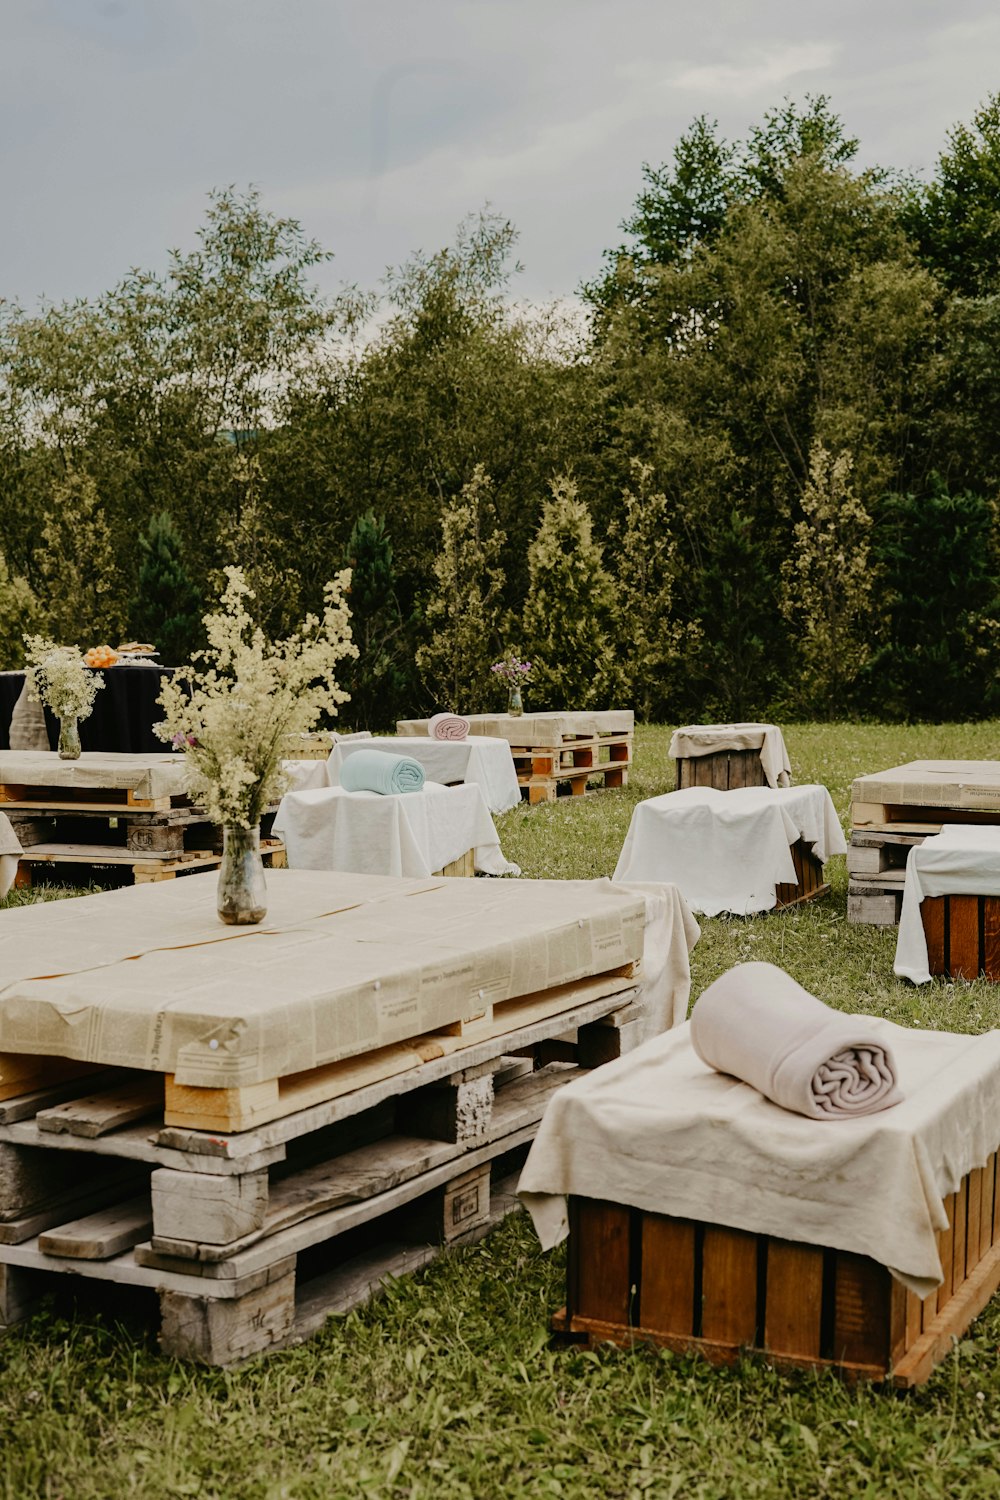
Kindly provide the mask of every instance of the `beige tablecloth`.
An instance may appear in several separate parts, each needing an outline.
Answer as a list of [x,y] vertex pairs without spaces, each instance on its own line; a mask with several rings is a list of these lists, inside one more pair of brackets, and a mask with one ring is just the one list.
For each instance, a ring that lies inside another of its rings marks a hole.
[[668,753],[676,759],[695,758],[725,750],[759,750],[761,763],[769,787],[788,787],[791,783],[791,767],[781,729],[772,724],[754,723],[737,723],[721,725],[689,725],[674,730]]
[[84,752],[77,760],[62,760],[56,751],[21,751],[13,750],[0,751],[0,783],[96,790],[125,789],[144,799],[184,794],[186,790],[186,767],[183,755],[112,752]]
[[820,861],[847,851],[844,835],[827,789],[815,783],[792,788],[753,787],[724,792],[705,787],[692,787],[646,800],[636,805],[613,878],[617,881],[662,880],[677,884],[694,912],[712,916],[724,911],[745,915],[774,908],[777,884],[797,881],[789,846],[803,837]]
[[23,851],[9,819],[4,813],[0,812],[0,900],[6,896],[14,883],[19,860]]
[[426,781],[421,791],[386,796],[368,791],[349,792],[340,786],[286,793],[276,815],[272,831],[285,842],[289,867],[298,869],[352,871],[361,874],[421,877],[437,872],[474,848],[476,868],[490,875],[520,874],[519,868],[504,859],[495,827],[479,787],[473,783],[448,788]]
[[782,1109],[748,1085],[707,1068],[693,1051],[689,1022],[559,1091],[550,1101],[518,1186],[545,1249],[567,1234],[566,1195],[582,1196],[873,1257],[922,1297],[943,1280],[934,1231],[948,1227],[944,1199],[971,1169],[983,1166],[1000,1141],[1000,1030],[973,1036],[905,1029],[877,1017],[867,1023],[894,1053],[904,1102],[884,1112],[850,1120],[816,1121]]

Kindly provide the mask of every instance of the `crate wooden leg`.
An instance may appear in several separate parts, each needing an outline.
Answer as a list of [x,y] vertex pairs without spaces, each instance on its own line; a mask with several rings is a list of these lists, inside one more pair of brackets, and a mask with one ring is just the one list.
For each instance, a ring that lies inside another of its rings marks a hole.
[[45,1287],[45,1278],[41,1273],[0,1263],[0,1331],[24,1321],[37,1311]]
[[226,1245],[262,1227],[268,1202],[268,1175],[266,1171],[237,1175],[206,1174],[161,1168],[152,1172],[151,1179],[154,1241],[163,1239],[187,1241],[196,1244]]
[[487,1162],[460,1175],[448,1182],[443,1189],[438,1189],[401,1211],[400,1238],[409,1243],[430,1244],[449,1243],[488,1221],[490,1212],[490,1166]]
[[584,1068],[592,1068],[617,1059],[637,1047],[642,1040],[643,1018],[641,1011],[636,1006],[628,1006],[621,1012],[579,1028],[577,1040],[577,1063]]
[[161,1319],[160,1346],[167,1355],[217,1366],[232,1365],[263,1351],[292,1331],[295,1313],[295,1257],[288,1257],[271,1267],[263,1284],[237,1298],[213,1299],[166,1291],[160,1293]]
[[14,885],[14,889],[30,889],[32,885],[32,870],[31,865],[22,859],[18,864],[15,872]]

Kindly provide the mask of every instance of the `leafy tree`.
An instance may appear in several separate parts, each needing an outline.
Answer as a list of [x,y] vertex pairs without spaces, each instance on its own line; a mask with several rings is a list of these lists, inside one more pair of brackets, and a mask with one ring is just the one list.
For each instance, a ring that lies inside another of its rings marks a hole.
[[36,551],[34,560],[47,632],[62,645],[112,642],[120,638],[125,619],[125,591],[120,574],[114,533],[105,512],[93,478],[71,470],[53,491],[41,530],[41,545]]
[[164,665],[186,664],[202,643],[201,601],[185,566],[180,539],[169,514],[164,511],[153,515],[140,539],[141,562],[136,593],[132,603],[130,629],[137,640],[150,642],[157,646]]
[[505,535],[497,529],[492,504],[492,481],[480,464],[459,495],[442,509],[440,549],[433,568],[437,587],[426,603],[427,640],[416,652],[416,663],[438,708],[454,712],[478,711],[484,705],[489,686],[489,668],[499,646],[499,621],[504,577],[499,561]]
[[801,498],[802,518],[794,526],[794,550],[782,566],[782,612],[797,626],[810,706],[830,717],[845,713],[851,690],[872,649],[873,623],[871,617],[873,586],[869,536],[872,520],[851,489],[852,459],[845,451],[834,457],[817,442],[813,446],[808,479]]
[[0,551],[0,670],[14,670],[24,666],[24,635],[37,632],[41,617],[39,601],[25,578],[12,572],[2,551]]
[[982,297],[1000,293],[1000,93],[990,95],[974,114],[971,125],[958,124],[949,132],[947,147],[940,155],[934,179],[924,193],[914,192],[908,220],[928,265],[952,290],[966,297]]
[[357,659],[345,665],[343,686],[350,692],[352,724],[373,729],[394,728],[396,718],[405,710],[412,687],[412,646],[397,596],[392,544],[383,520],[370,511],[359,517],[352,530],[348,551],[348,565],[351,570],[350,598],[352,636],[359,652]]
[[633,459],[632,470],[633,488],[624,489],[622,516],[611,524],[610,539],[615,552],[617,620],[617,638],[628,643],[621,665],[624,695],[644,722],[666,719],[677,700],[673,689],[678,667],[697,634],[697,629],[681,627],[674,617],[674,598],[678,548],[671,534],[673,519],[665,493],[652,491],[653,471],[649,465]]
[[552,481],[550,498],[545,502],[537,533],[528,551],[528,590],[522,618],[522,633],[533,665],[532,696],[546,708],[586,709],[595,706],[608,706],[617,689],[615,588],[604,566],[601,546],[593,540],[591,516],[571,477],[559,476]]
[[876,514],[871,553],[883,576],[887,618],[878,649],[869,665],[870,699],[874,711],[905,719],[936,721],[984,717],[1000,705],[996,667],[1000,642],[1000,516],[996,500],[969,493],[952,494],[936,475],[926,493],[887,496]]

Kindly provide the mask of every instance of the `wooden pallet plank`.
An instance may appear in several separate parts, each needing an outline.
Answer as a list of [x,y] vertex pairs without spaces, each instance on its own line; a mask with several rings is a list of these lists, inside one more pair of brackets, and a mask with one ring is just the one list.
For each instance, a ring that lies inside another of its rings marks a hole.
[[890,1276],[886,1269],[867,1257],[838,1251],[834,1271],[834,1313],[831,1354],[835,1362],[879,1366],[884,1370],[888,1369],[889,1354]]
[[944,974],[946,962],[945,955],[945,943],[946,897],[925,897],[920,904],[920,912],[928,953],[928,969],[931,974]]
[[40,1131],[55,1134],[68,1133],[91,1139],[107,1134],[123,1126],[161,1113],[163,1105],[163,1076],[146,1074],[112,1088],[73,1099],[39,1112],[35,1119]]
[[99,1212],[63,1224],[39,1234],[38,1245],[42,1252],[75,1259],[104,1260],[121,1253],[147,1238],[153,1228],[149,1194],[145,1193],[113,1205]]
[[160,1168],[151,1174],[152,1225],[146,1238],[191,1241],[201,1244],[225,1245],[253,1234],[263,1226],[269,1202],[269,1183],[267,1170],[247,1173],[239,1176],[184,1172]]

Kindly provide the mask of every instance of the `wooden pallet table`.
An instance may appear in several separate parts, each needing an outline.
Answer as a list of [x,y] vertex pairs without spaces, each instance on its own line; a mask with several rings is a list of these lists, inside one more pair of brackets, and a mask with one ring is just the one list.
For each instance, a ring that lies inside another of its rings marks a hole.
[[[225,1365],[305,1335],[329,1313],[354,1305],[385,1277],[426,1261],[439,1246],[479,1235],[511,1204],[505,1180],[533,1137],[552,1090],[635,1044],[641,1015],[632,971],[641,952],[644,905],[628,895],[578,883],[518,882],[489,890],[473,881],[412,881],[279,870],[269,884],[269,922],[240,934],[197,919],[200,882],[178,882],[153,895],[138,887],[14,912],[6,1004],[0,1016],[0,1155],[0,1324],[19,1321],[53,1276],[70,1274],[159,1292],[163,1348],[177,1355]],[[72,1001],[85,1056],[18,1050],[17,1038],[45,1027],[47,985]],[[159,1001],[164,984],[173,996],[197,995],[197,1014]],[[46,977],[38,976],[35,933],[47,918]],[[323,1036],[328,1061],[294,1069]],[[91,956],[102,954],[101,984],[90,985]],[[125,1066],[126,1045],[146,1064]],[[551,982],[534,991],[529,979],[539,973]],[[268,1065],[269,1048],[285,1066]]]
[[[519,715],[469,715],[470,733],[503,738],[510,744],[519,786],[530,806],[553,801],[564,795],[583,795],[593,783],[600,783],[590,789],[613,789],[627,786],[629,768],[633,760],[634,714],[631,710],[534,713]],[[397,731],[400,735],[427,735],[430,720],[398,720]]]
[[856,778],[852,786],[851,841],[848,856],[848,921],[855,923],[884,926],[899,925],[908,850],[948,824],[1000,824],[1000,761],[915,761],[889,770]]
[[732,1364],[745,1353],[761,1356],[779,1367],[830,1368],[847,1377],[886,1381],[903,1388],[923,1383],[1000,1286],[1000,1205],[994,1152],[985,1167],[970,1172],[947,1201],[948,1228],[937,1232],[945,1282],[923,1301],[868,1257],[695,1221],[667,1217],[593,1199],[571,1198],[567,1304],[553,1319],[556,1331],[581,1342],[652,1343],[683,1353],[698,1353],[717,1364]]

